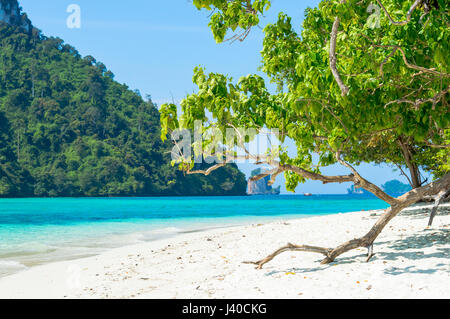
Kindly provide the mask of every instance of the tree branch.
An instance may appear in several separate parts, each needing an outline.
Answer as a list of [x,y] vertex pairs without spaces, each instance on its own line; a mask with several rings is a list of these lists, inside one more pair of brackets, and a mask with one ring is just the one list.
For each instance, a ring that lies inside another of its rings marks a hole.
[[290,165],[282,165],[282,167],[286,171],[290,171],[295,173],[307,179],[320,181],[324,183],[322,184],[335,183],[354,182],[356,177],[352,174],[348,175],[336,176],[327,176],[311,172],[296,166]]
[[435,71],[434,69],[429,69],[409,63],[406,56],[404,49],[399,46],[395,45],[381,45],[373,44],[372,42],[372,46],[376,47],[385,48],[393,48],[393,50],[388,56],[382,63],[380,67],[381,69],[381,74],[383,74],[383,70],[382,67],[386,64],[388,59],[394,55],[397,51],[397,50],[401,52],[402,56],[402,58],[407,67],[413,69],[427,73],[435,74],[436,75],[446,77],[450,77],[450,74],[449,74],[442,72]]
[[422,1],[423,0],[416,0],[410,8],[408,12],[407,13],[406,20],[397,22],[398,21],[393,20],[393,19],[388,12],[381,2],[380,0],[377,0],[378,3],[383,10],[385,12],[392,24],[396,25],[401,26],[405,25],[410,22],[412,13]]
[[224,163],[220,163],[213,166],[212,166],[206,170],[199,170],[189,171],[191,170],[186,171],[186,174],[190,175],[197,174],[202,174],[206,176],[208,176],[214,171],[222,167],[223,167],[229,163],[225,162]]
[[413,184],[410,178],[403,170],[400,165],[396,164],[395,164],[398,168],[403,176],[405,176],[408,181],[408,183],[409,183],[412,188],[413,186]]
[[450,144],[441,145],[430,143],[429,141],[425,141],[425,143],[429,146],[433,148],[442,148],[440,149],[446,148],[450,148]]
[[348,87],[344,84],[336,66],[337,61],[336,52],[336,46],[338,30],[340,25],[340,20],[337,16],[333,24],[332,31],[330,37],[330,68],[334,77],[340,88],[342,93],[342,97],[347,95],[349,91],[349,87]]
[[351,165],[343,160],[342,160],[340,152],[336,152],[336,158],[339,163],[344,166],[350,169],[353,173],[355,178],[354,177],[355,186],[361,187],[372,193],[378,197],[391,205],[395,205],[397,204],[397,200],[386,193],[377,186],[363,178]]
[[[346,132],[349,137],[349,131],[345,124],[343,122],[336,114],[333,110],[332,107],[325,102],[321,100],[317,99],[311,99],[299,98],[301,99],[296,100],[300,102],[305,101],[316,102],[322,105],[322,107],[326,109],[341,125]],[[322,138],[323,140],[327,140],[329,138],[323,137]],[[314,138],[319,138],[316,136],[314,136]]]
[[394,49],[383,61],[380,65],[380,74],[382,78],[384,75],[384,74],[383,70],[384,66],[392,56],[396,53],[397,49]]
[[290,171],[295,173],[307,179],[320,181],[324,183],[322,184],[335,183],[354,182],[354,174],[338,176],[327,176],[311,172],[296,166],[286,164],[282,165],[274,161],[270,162],[265,162],[265,164],[276,166],[274,169],[261,174],[251,178],[252,181],[256,181],[266,177],[272,175],[272,179],[273,178],[282,173],[286,171]]
[[415,188],[421,186],[420,176],[418,173],[418,168],[414,161],[413,156],[413,154],[411,150],[411,146],[401,138],[400,137],[397,141],[398,145],[399,145],[407,166],[410,172],[412,184],[412,187]]
[[250,178],[249,180],[253,182],[258,181],[268,176],[270,176],[274,174],[278,175],[282,172],[280,168],[278,167],[260,174]]
[[412,104],[416,109],[417,110],[419,105],[429,102],[433,103],[432,104],[433,110],[434,110],[436,105],[440,99],[446,95],[450,90],[450,86],[447,87],[447,88],[443,90],[438,93],[433,97],[426,99],[418,99],[414,101],[410,100],[406,98],[419,91],[419,94],[422,87],[417,90],[412,92],[408,94],[402,98],[388,102],[384,107],[385,108],[390,105],[392,104],[399,103],[405,103]]
[[448,190],[443,189],[437,196],[436,196],[434,205],[431,211],[430,217],[429,220],[428,227],[431,227],[435,216],[436,216],[438,209],[439,206],[450,193],[450,189]]
[[257,265],[257,269],[262,269],[263,265],[269,262],[275,258],[278,255],[284,252],[289,251],[294,251],[311,252],[323,254],[323,255],[328,256],[332,251],[332,249],[320,247],[304,245],[296,245],[289,243],[287,245],[278,249],[273,253],[261,260],[255,262],[247,261],[246,261],[242,263],[249,264],[253,264]]

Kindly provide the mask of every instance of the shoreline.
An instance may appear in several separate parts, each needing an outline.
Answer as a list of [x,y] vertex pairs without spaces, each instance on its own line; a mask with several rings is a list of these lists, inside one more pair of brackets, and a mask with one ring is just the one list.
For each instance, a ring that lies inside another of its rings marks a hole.
[[[179,204],[176,200],[155,199],[121,199],[111,200],[95,199],[91,202],[83,199],[59,199],[49,200],[44,198],[36,199],[14,200],[1,207],[7,214],[0,214],[0,240],[0,278],[11,275],[38,265],[98,255],[108,250],[165,238],[173,238],[185,232],[202,231],[206,229],[248,225],[276,221],[349,212],[365,209],[382,209],[384,205],[380,200],[342,195],[320,195],[316,198],[308,198],[300,196],[269,196],[238,197],[234,199],[214,197],[205,201],[186,197]],[[23,213],[16,218],[14,212],[19,210]],[[26,223],[21,222],[24,218],[28,219]],[[243,211],[237,207],[246,207]],[[10,224],[11,219],[16,222]]]
[[[57,263],[79,260],[98,256],[114,250],[146,244],[154,242],[165,241],[169,242],[186,234],[198,234],[218,230],[249,226],[253,224],[269,223],[276,222],[280,220],[292,220],[312,217],[307,215],[292,216],[286,215],[274,216],[276,217],[264,216],[258,216],[256,223],[250,221],[255,218],[243,216],[233,220],[223,219],[226,221],[199,221],[181,226],[177,225],[170,227],[155,228],[145,231],[137,231],[114,235],[116,237],[111,245],[105,245],[105,242],[109,239],[111,235],[96,237],[92,239],[103,242],[94,246],[86,247],[82,244],[88,240],[85,238],[78,239],[71,243],[70,247],[58,246],[54,246],[47,251],[39,252],[27,252],[11,253],[0,259],[0,270],[0,279],[31,270],[35,268]],[[125,240],[126,244],[118,244],[119,239]],[[128,240],[131,236],[135,240]],[[4,270],[9,266],[10,270]]]
[[450,204],[443,205],[431,229],[426,229],[429,204],[420,204],[404,211],[392,221],[378,239],[375,245],[375,255],[370,263],[363,262],[366,252],[361,249],[348,252],[330,265],[320,265],[320,255],[308,253],[289,252],[279,256],[261,270],[255,270],[254,266],[241,263],[246,260],[257,260],[288,242],[334,247],[344,241],[365,234],[383,210],[353,212],[268,222],[264,224],[225,227],[178,234],[174,237],[111,249],[93,257],[56,262],[30,268],[12,275],[0,278],[0,298],[245,298],[441,298],[450,298]]

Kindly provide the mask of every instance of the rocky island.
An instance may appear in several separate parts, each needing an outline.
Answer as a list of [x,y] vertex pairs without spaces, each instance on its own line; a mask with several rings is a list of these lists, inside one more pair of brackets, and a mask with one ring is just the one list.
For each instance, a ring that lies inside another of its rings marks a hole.
[[[248,181],[248,195],[279,195],[280,193],[280,185],[276,188],[272,188],[272,187],[269,183],[271,176],[269,175],[264,178],[257,181],[252,181],[251,178]],[[253,170],[251,173],[251,177],[257,176],[258,175],[264,173],[264,170],[261,168],[260,168]]]

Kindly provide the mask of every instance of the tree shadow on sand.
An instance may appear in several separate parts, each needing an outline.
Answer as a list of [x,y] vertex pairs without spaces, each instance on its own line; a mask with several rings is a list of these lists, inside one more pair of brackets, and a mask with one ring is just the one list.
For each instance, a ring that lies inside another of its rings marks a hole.
[[322,271],[334,266],[346,264],[351,264],[357,262],[359,262],[360,258],[367,258],[366,254],[359,254],[351,257],[341,258],[330,264],[321,265],[320,263],[324,258],[320,258],[314,261],[318,265],[315,267],[304,268],[292,267],[287,269],[281,270],[273,270],[265,274],[266,276],[270,276],[278,274],[289,273],[309,273],[313,272]]
[[[407,216],[411,218],[416,219],[428,218],[430,215],[432,208],[433,207],[428,207],[430,208],[425,208],[418,210],[405,210],[401,212],[400,216]],[[440,207],[436,216],[445,216],[450,215],[450,207],[448,206],[443,206],[445,207]]]
[[[371,262],[378,260],[387,261],[395,261],[400,259],[415,260],[415,261],[433,258],[437,258],[436,264],[426,269],[421,269],[416,266],[410,266],[402,268],[395,267],[391,267],[384,270],[385,273],[391,275],[398,275],[406,273],[431,274],[440,271],[450,272],[450,266],[448,260],[450,260],[450,248],[446,247],[439,247],[450,244],[450,229],[430,229],[425,230],[421,233],[397,240],[378,243],[375,244],[375,254]],[[267,273],[266,276],[270,276],[282,273],[294,272],[295,273],[304,273],[322,271],[326,270],[335,264],[340,265],[344,264],[361,263],[366,259],[366,254],[360,254],[337,259],[334,263],[327,265],[318,265],[317,267],[305,268],[297,268],[293,267],[283,270],[274,270]],[[424,253],[422,249],[436,247],[436,251],[429,253]],[[320,263],[320,258],[316,263]],[[377,251],[377,246],[380,247]]]
[[426,229],[422,233],[391,242],[388,247],[395,250],[400,251],[407,249],[420,249],[432,247],[442,245],[446,245],[450,244],[450,229]]
[[[381,251],[376,255],[383,260],[392,261],[400,259],[419,260],[438,258],[437,263],[431,267],[426,269],[421,269],[416,266],[410,266],[403,268],[392,267],[385,270],[386,275],[387,274],[397,275],[405,273],[416,273],[431,274],[440,271],[450,272],[450,266],[448,262],[450,258],[450,248],[441,246],[448,245],[450,242],[450,229],[432,229],[426,230],[422,233],[388,243],[388,248],[394,250],[394,252],[387,252]],[[422,249],[436,247],[436,251],[429,253],[425,253]],[[440,263],[438,259],[442,260]]]

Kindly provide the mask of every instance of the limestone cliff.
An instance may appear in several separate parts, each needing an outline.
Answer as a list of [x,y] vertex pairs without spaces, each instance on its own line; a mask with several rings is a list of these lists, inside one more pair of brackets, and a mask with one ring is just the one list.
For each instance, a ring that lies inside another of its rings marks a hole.
[[0,22],[6,23],[10,25],[20,27],[24,29],[24,31],[29,32],[32,30],[32,24],[25,13],[22,13],[21,7],[19,5],[17,0],[0,0]]
[[[280,187],[274,188],[271,187],[273,186],[269,186],[269,182],[272,176],[268,176],[264,178],[257,181],[253,181],[249,180],[248,183],[248,195],[279,195],[280,193]],[[261,168],[255,170],[251,172],[251,177],[253,177],[260,174],[264,172]]]

